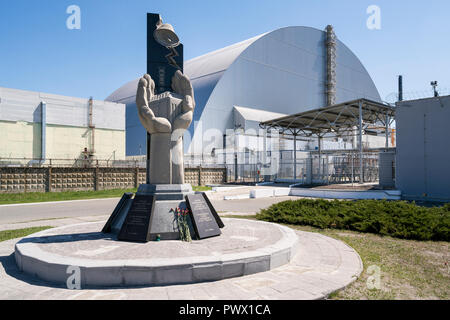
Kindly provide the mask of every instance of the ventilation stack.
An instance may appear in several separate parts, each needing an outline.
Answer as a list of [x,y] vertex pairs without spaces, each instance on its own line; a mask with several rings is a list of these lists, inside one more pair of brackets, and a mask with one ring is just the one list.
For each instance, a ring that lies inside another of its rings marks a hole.
[[326,95],[327,104],[328,106],[336,104],[336,36],[334,32],[333,26],[329,25],[326,28],[326,33],[327,69]]

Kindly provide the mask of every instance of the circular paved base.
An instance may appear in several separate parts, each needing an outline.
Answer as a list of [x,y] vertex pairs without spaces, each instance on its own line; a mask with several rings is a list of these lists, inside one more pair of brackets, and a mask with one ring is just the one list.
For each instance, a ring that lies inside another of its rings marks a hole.
[[257,221],[232,219],[224,219],[225,226],[221,236],[193,242],[169,241],[143,243],[117,242],[113,235],[100,233],[103,223],[91,223],[67,226],[48,230],[26,237],[15,245],[15,259],[20,270],[44,280],[65,285],[68,279],[73,273],[73,267],[79,267],[82,287],[165,285],[219,280],[247,275],[270,270],[289,263],[294,255],[298,238],[292,229],[275,224]]

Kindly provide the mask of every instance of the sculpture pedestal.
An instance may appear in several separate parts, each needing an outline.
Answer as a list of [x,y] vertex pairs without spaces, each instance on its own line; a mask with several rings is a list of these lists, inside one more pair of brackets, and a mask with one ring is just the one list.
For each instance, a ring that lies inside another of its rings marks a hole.
[[[176,208],[183,210],[187,208],[185,197],[186,195],[194,193],[190,184],[165,185],[163,184],[141,184],[136,195],[151,196],[155,196],[155,206],[150,218],[149,235],[149,241],[154,241],[159,234],[161,240],[180,240],[177,217],[175,211]],[[190,227],[191,235],[194,236],[194,229]]]
[[159,133],[151,135],[151,142],[150,153],[151,157],[150,162],[150,183],[153,185],[167,185],[172,184],[176,185],[184,183],[183,147],[183,141],[182,137],[176,138],[172,133]]
[[[183,145],[183,138],[178,131],[173,133],[152,133],[150,140],[150,157],[149,180],[151,184],[184,184]],[[149,107],[153,112],[155,117],[168,119],[170,123],[174,123],[175,119],[182,113],[182,97],[176,93],[166,92],[161,94],[153,96],[149,103]]]
[[[180,240],[177,216],[175,212],[176,208],[186,209],[185,195],[194,194],[190,184],[142,184],[139,187],[134,199],[129,199],[119,202],[120,207],[116,208],[113,214],[103,229],[103,232],[110,232],[117,235],[119,240],[142,242],[155,241],[159,235],[160,240]],[[191,224],[190,227],[191,237],[196,234]]]

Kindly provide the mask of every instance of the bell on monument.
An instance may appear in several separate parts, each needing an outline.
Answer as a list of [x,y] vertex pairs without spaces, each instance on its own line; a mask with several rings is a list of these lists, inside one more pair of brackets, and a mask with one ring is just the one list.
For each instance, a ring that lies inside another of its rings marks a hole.
[[174,31],[174,29],[172,25],[168,24],[163,24],[161,19],[157,25],[157,29],[154,32],[154,37],[157,42],[163,46],[169,48],[173,48],[178,46],[179,44],[179,38]]

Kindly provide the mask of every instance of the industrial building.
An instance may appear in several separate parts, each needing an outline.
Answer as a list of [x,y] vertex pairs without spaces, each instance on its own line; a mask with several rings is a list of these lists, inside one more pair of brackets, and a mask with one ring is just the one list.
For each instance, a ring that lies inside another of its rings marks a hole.
[[397,146],[396,151],[396,188],[402,191],[402,197],[406,199],[418,200],[450,201],[450,132],[449,128],[450,112],[450,96],[443,96],[423,99],[397,102],[396,107]]
[[[190,78],[194,86],[196,105],[193,123],[184,136],[186,177],[193,184],[232,182],[259,182],[263,180],[298,184],[331,183],[378,183],[380,187],[400,190],[404,199],[450,201],[450,157],[448,121],[450,117],[450,96],[397,102],[396,107],[383,103],[370,75],[353,52],[338,39],[330,25],[325,30],[303,27],[285,27],[184,62],[184,71]],[[138,118],[135,98],[138,78],[119,88],[104,101],[76,98],[0,87],[0,166],[34,166],[37,173],[3,171],[2,192],[33,190],[97,189],[135,186],[146,179],[141,161],[146,153],[146,133]],[[51,167],[73,167],[65,171],[51,171]],[[27,173],[48,178],[33,178],[28,182]],[[81,173],[75,167],[93,170]],[[132,169],[129,173],[123,167],[131,164]]]
[[[337,39],[331,26],[323,30],[307,27],[296,26],[278,29],[204,55],[185,62],[184,72],[190,77],[194,87],[196,103],[193,123],[183,139],[186,156],[193,159],[204,159],[231,150],[235,153],[264,151],[263,133],[258,123],[283,116],[362,98],[381,103],[381,98],[369,74],[357,57],[346,45]],[[127,133],[126,152],[127,156],[146,155],[146,137],[145,130],[140,124],[136,109],[135,99],[137,79],[124,85],[109,96],[106,100],[126,104],[126,129]],[[352,137],[323,139],[323,149],[356,149],[358,142]],[[385,147],[384,136],[379,137],[375,135],[363,137],[369,148]],[[317,141],[309,139],[298,139],[296,150],[317,150]],[[284,134],[277,145],[283,150],[294,150],[292,137]],[[229,162],[227,158],[215,162]]]
[[44,93],[4,88],[0,88],[0,161],[4,164],[12,165],[17,164],[41,165],[45,164],[62,165],[75,165],[78,160],[80,164],[88,164],[95,160],[125,160],[125,105],[116,103],[87,99],[76,98]]

